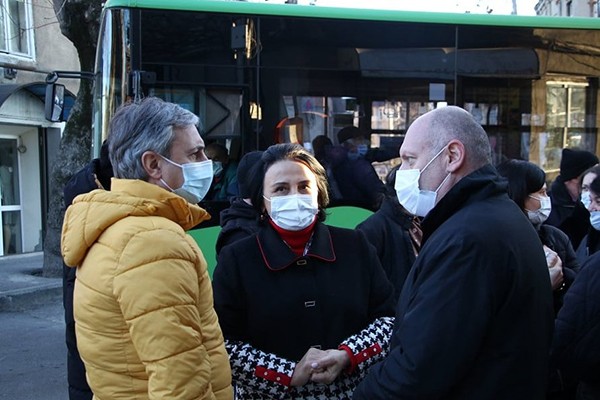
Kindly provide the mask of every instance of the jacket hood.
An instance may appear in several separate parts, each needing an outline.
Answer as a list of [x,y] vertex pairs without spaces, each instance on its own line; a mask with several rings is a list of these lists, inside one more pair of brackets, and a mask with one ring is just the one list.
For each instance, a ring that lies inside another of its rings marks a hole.
[[166,218],[181,226],[184,230],[188,230],[201,222],[210,218],[209,214],[199,206],[190,204],[184,199],[156,185],[141,180],[113,179],[111,185],[111,192],[99,189],[75,198],[72,205],[66,211],[63,225],[61,243],[61,251],[66,264],[74,267],[80,264],[86,256],[88,250],[105,230],[124,218],[140,216],[157,216]]
[[231,203],[230,207],[223,210],[220,214],[220,225],[223,227],[227,223],[233,220],[239,219],[256,220],[258,216],[257,211],[251,205],[247,204],[244,200],[240,198],[235,198]]

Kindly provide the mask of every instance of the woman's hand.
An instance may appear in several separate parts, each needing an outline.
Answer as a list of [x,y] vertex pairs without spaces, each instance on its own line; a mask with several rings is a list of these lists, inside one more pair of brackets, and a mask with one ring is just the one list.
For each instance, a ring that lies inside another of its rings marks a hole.
[[348,353],[343,350],[332,349],[326,351],[327,355],[318,362],[314,371],[311,376],[310,380],[317,383],[330,384],[350,365],[350,359]]
[[291,379],[290,386],[295,387],[304,385],[311,379],[311,375],[316,371],[321,371],[321,367],[319,365],[320,360],[327,356],[327,352],[314,348],[310,348],[296,365]]
[[560,288],[563,283],[564,279],[562,268],[562,262],[558,254],[548,247],[544,245],[543,247],[545,252],[546,257],[546,261],[549,269],[549,273],[553,290]]

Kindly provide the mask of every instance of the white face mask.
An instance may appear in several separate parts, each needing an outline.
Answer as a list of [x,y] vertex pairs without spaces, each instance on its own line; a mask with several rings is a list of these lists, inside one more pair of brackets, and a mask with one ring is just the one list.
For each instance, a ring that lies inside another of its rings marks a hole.
[[422,217],[426,216],[434,207],[436,203],[437,192],[450,176],[449,173],[435,191],[420,190],[419,185],[419,179],[422,172],[444,151],[444,147],[428,162],[422,170],[417,169],[401,170],[397,170],[396,174],[395,189],[400,204],[410,213],[417,216]]
[[549,197],[545,196],[541,197],[537,197],[531,195],[527,196],[540,201],[540,209],[533,211],[526,210],[528,217],[530,221],[534,226],[539,227],[542,223],[546,221],[549,216],[551,212],[551,201]]
[[582,191],[581,196],[581,201],[586,209],[590,209],[589,208],[591,204],[591,197],[590,192],[586,190],[587,191]]
[[189,203],[196,204],[202,200],[209,191],[213,177],[213,170],[212,161],[210,160],[199,162],[192,162],[184,164],[178,164],[163,156],[160,157],[172,164],[181,168],[183,173],[184,183],[179,189],[172,189],[161,177],[161,182],[174,193],[186,199]]
[[600,211],[591,211],[590,214],[590,222],[592,226],[595,230],[600,231]]
[[293,231],[298,231],[307,227],[313,222],[318,211],[318,201],[316,195],[308,195],[294,194],[296,195],[278,196],[274,196],[269,199],[263,196],[266,200],[271,202],[271,206],[270,217],[277,226],[283,229]]

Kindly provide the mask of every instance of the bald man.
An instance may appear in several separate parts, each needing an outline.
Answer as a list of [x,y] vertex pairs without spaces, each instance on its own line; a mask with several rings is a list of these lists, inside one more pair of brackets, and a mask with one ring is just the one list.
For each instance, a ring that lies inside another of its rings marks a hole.
[[372,367],[354,394],[354,399],[524,399],[541,399],[545,397],[548,355],[553,323],[551,287],[542,246],[534,229],[522,211],[507,197],[506,186],[491,164],[489,142],[485,132],[469,113],[459,107],[444,107],[423,115],[410,126],[400,152],[402,165],[397,174],[395,186],[400,203],[413,214],[424,217],[422,223],[423,237],[421,250],[403,288],[398,304],[390,351],[386,359]]

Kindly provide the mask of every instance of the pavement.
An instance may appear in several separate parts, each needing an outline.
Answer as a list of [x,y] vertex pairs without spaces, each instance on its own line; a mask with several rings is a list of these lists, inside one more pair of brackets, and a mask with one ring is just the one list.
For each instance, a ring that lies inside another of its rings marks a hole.
[[62,301],[62,278],[48,278],[42,276],[43,258],[43,252],[36,252],[18,255],[12,255],[0,257],[0,312],[13,311],[19,311],[24,309],[28,309],[51,302]]

